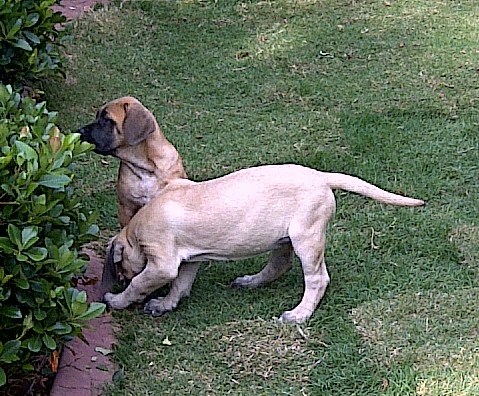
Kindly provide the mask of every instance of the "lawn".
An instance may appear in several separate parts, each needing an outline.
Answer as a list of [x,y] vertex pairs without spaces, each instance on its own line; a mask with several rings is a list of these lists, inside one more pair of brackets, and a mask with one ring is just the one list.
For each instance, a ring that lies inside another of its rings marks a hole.
[[[189,299],[184,300],[175,312],[160,318],[145,317],[138,308],[115,313],[119,344],[114,356],[125,376],[107,390],[109,395],[413,395],[479,395],[478,279],[479,202],[478,165],[479,37],[477,0],[355,0],[185,1],[121,1],[88,14],[70,28],[75,39],[67,46],[69,60],[66,82],[50,83],[46,90],[52,108],[59,110],[64,128],[74,130],[92,120],[96,109],[106,101],[125,95],[137,96],[155,115],[164,133],[182,155],[189,178],[200,181],[255,164],[296,163],[324,170],[353,174],[394,192],[427,200],[426,208],[393,208],[347,193],[337,192],[338,210],[328,229],[327,260],[332,282],[318,310],[305,325],[281,325],[273,319],[297,304],[303,292],[300,263],[275,283],[257,290],[233,290],[228,285],[236,276],[259,271],[266,257],[237,262],[203,264]],[[101,212],[102,243],[118,230],[114,186],[118,161],[93,154],[77,167],[77,183],[90,207]]]

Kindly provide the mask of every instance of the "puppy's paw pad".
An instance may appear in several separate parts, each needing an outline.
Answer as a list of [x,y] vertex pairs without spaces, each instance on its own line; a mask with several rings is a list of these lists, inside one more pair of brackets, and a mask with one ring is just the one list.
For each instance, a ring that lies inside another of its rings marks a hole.
[[280,316],[279,321],[283,323],[298,323],[296,324],[302,323],[308,319],[310,315],[304,316],[306,315],[299,315],[293,311],[286,311]]
[[244,275],[246,276],[239,277],[234,280],[231,284],[230,286],[233,288],[248,288],[257,287],[258,285],[256,281],[255,282],[255,277],[250,275]]
[[170,308],[164,305],[164,297],[160,297],[160,298],[153,299],[147,302],[144,307],[143,312],[143,313],[151,315],[156,317],[157,316],[161,316],[173,310],[173,308]]
[[157,317],[162,316],[168,312],[166,311],[157,310],[153,308],[148,308],[148,310],[145,306],[142,313],[146,315],[152,315],[150,316]]

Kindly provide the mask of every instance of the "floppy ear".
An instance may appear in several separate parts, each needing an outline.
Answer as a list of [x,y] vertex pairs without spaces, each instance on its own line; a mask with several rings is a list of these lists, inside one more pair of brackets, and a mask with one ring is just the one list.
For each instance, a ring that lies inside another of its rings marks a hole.
[[109,244],[107,248],[107,253],[104,264],[103,268],[101,285],[102,289],[107,291],[111,290],[118,279],[117,267],[116,263],[121,262],[122,258],[123,246],[115,237]]
[[125,104],[125,110],[126,116],[123,125],[123,131],[125,135],[126,143],[131,146],[135,145],[146,139],[148,135],[154,132],[156,128],[156,122],[152,114],[139,103]]

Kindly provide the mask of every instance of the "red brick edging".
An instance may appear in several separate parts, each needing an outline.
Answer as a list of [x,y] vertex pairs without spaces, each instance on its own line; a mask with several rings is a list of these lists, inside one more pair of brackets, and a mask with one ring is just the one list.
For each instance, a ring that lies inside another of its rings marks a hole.
[[[105,384],[111,382],[116,368],[114,364],[109,358],[115,343],[115,339],[112,328],[111,316],[108,312],[88,322],[88,327],[82,331],[88,344],[78,338],[74,339],[66,344],[61,355],[59,367],[49,396],[98,396],[102,394],[102,389]],[[98,281],[84,286],[79,284],[78,289],[87,291],[89,302],[102,300],[102,291],[100,285],[103,261],[90,251],[85,251],[91,258],[84,278]]]

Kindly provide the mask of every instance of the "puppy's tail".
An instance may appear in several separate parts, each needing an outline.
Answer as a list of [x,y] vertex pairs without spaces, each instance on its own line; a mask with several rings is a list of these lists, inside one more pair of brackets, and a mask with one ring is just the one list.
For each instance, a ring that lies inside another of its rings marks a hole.
[[426,203],[422,200],[411,198],[388,192],[363,180],[353,176],[339,173],[326,173],[324,174],[327,184],[333,189],[339,189],[344,190],[362,195],[383,203],[398,206],[421,206]]

